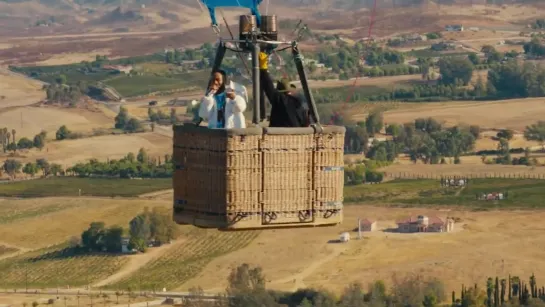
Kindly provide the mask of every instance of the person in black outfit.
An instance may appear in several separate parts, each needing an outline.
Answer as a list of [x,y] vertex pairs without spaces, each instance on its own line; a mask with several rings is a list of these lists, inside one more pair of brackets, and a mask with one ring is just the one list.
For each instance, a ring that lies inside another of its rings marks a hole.
[[295,86],[291,85],[288,79],[284,78],[278,81],[275,89],[267,67],[268,57],[265,53],[261,52],[259,56],[260,74],[260,84],[263,91],[271,104],[271,109],[269,125],[271,127],[307,127],[310,125],[309,118],[309,113],[305,106],[300,98],[294,95],[291,89],[295,88]]

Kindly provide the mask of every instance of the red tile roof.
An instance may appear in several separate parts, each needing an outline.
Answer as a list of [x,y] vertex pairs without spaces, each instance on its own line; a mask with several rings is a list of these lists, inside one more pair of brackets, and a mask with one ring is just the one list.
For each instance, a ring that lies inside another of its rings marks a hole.
[[[417,216],[413,216],[411,217],[396,221],[396,224],[407,224],[416,223],[418,222],[418,218]],[[440,218],[436,216],[428,216],[429,225],[433,225],[435,224],[440,225],[444,225],[444,221]]]
[[376,221],[369,219],[365,218],[360,220],[361,224],[366,225],[370,225],[374,223]]

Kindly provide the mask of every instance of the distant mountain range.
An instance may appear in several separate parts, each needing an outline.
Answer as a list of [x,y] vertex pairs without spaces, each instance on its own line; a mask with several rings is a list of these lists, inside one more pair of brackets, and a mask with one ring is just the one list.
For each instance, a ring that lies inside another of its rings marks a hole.
[[[93,31],[113,31],[117,32],[138,31],[185,30],[208,26],[209,22],[205,17],[207,13],[199,6],[198,0],[0,0],[0,35],[7,33],[13,34],[22,29],[31,29],[32,33],[73,33]],[[269,1],[268,5],[277,12],[282,12],[282,18],[303,18],[311,23],[326,22],[334,24],[336,18],[344,18],[343,23],[350,22],[342,14],[357,14],[361,9],[370,8],[373,4],[373,0],[264,0],[263,7]],[[404,8],[429,4],[449,5],[494,4],[498,5],[511,4],[537,4],[545,1],[535,0],[378,0],[377,5],[380,9]],[[237,14],[231,13],[231,21]]]

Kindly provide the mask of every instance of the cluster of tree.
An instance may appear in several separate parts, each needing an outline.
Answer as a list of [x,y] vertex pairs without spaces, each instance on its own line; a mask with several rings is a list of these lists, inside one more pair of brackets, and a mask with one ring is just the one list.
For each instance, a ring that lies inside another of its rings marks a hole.
[[89,88],[87,84],[82,81],[78,81],[77,83],[68,85],[67,83],[68,81],[65,75],[61,74],[56,79],[56,83],[51,84],[43,86],[43,90],[46,91],[46,97],[49,103],[53,103],[68,104],[73,107],[81,98],[89,92]]
[[440,163],[446,163],[445,158],[454,158],[454,163],[460,163],[459,157],[463,154],[470,151],[474,148],[476,138],[478,138],[479,128],[475,126],[466,127],[456,126],[449,128],[445,128],[437,121],[432,118],[418,118],[414,122],[401,125],[389,125],[385,131],[394,137],[391,143],[383,142],[384,150],[376,150],[374,154],[369,153],[369,157],[378,160],[390,157],[395,157],[400,152],[404,152],[408,154],[413,162],[420,160],[425,163],[435,164]]
[[501,52],[496,50],[494,46],[490,45],[486,45],[481,48],[481,52],[485,54],[485,59],[480,59],[475,52],[468,55],[468,59],[475,65],[483,64],[487,64],[489,65],[501,63],[502,61],[516,58],[520,53],[514,50],[506,52]]
[[170,114],[165,114],[162,110],[158,109],[156,112],[153,108],[148,108],[148,117],[151,122],[157,122],[168,121],[172,124],[176,124],[178,121],[178,119],[175,108],[171,108],[170,110]]
[[510,276],[506,279],[500,279],[497,277],[494,279],[490,277],[487,279],[485,291],[480,289],[476,283],[473,287],[468,288],[463,285],[458,299],[454,290],[452,293],[452,306],[468,307],[475,306],[497,307],[509,305],[512,306],[537,306],[545,300],[545,287],[538,287],[536,278],[533,273],[529,278],[529,283],[526,283],[517,276]]
[[[496,151],[497,157],[489,162],[483,154],[482,160],[486,163],[506,164],[517,165],[537,165],[538,161],[534,158],[531,159],[529,147],[523,150],[522,148],[516,149],[510,149],[509,141],[513,138],[513,131],[509,130],[502,130],[497,133],[496,138],[498,141],[498,146]],[[537,123],[530,125],[525,128],[524,135],[525,139],[531,141],[536,141],[541,144],[545,143],[545,121],[538,121]],[[523,152],[525,156],[514,158],[510,155],[513,153],[520,153]]]
[[252,267],[247,264],[243,264],[232,270],[228,278],[228,284],[225,298],[212,302],[208,301],[201,288],[194,288],[190,290],[192,296],[183,300],[184,306],[197,307],[282,307],[367,307],[372,306],[437,307],[441,306],[460,307],[536,306],[542,306],[545,299],[545,287],[538,287],[536,278],[533,274],[529,278],[529,282],[525,283],[518,276],[510,276],[506,279],[488,278],[485,287],[479,287],[477,283],[471,287],[462,286],[459,295],[453,290],[451,299],[447,297],[444,283],[436,277],[424,277],[418,274],[409,274],[402,277],[394,275],[392,279],[392,284],[388,287],[385,282],[380,280],[369,283],[366,287],[358,282],[351,283],[346,286],[340,297],[324,289],[305,288],[292,292],[283,292],[266,289],[266,279],[260,267]]
[[0,177],[2,174],[2,170],[5,171],[8,176],[15,179],[21,171],[25,174],[34,177],[37,173],[41,171],[43,176],[45,177],[49,175],[57,176],[58,175],[65,175],[64,171],[61,165],[53,163],[50,164],[46,159],[38,159],[34,162],[29,162],[23,165],[19,160],[12,159],[5,160],[1,169],[0,170]]
[[283,306],[294,307],[355,307],[378,306],[391,306],[438,307],[440,302],[446,300],[445,287],[442,281],[436,278],[426,278],[419,275],[408,275],[404,277],[394,277],[391,289],[382,281],[375,281],[366,287],[358,281],[347,285],[340,297],[326,290],[321,290],[310,288],[300,289],[294,292],[279,292],[266,289],[266,279],[260,267],[252,267],[247,264],[243,264],[232,270],[228,278],[228,285],[225,299],[214,302],[207,302],[202,297],[203,291],[199,288],[191,290],[192,294],[197,294],[184,300],[184,306],[199,307],[213,306],[218,307],[257,307],[279,307]]
[[[474,69],[473,63],[467,58],[454,57],[441,59],[437,64],[441,73],[440,81],[437,85],[429,84],[416,85],[411,88],[399,88],[389,92],[377,94],[355,94],[352,100],[364,100],[375,101],[392,100],[415,101],[435,101],[445,99],[495,99],[525,97],[540,97],[545,96],[545,87],[541,86],[545,81],[545,69],[532,63],[520,63],[514,60],[509,60],[501,64],[489,65],[488,76],[486,80],[479,77],[473,88],[465,87],[471,79]],[[326,102],[332,99],[339,99],[332,94],[326,94],[322,100],[318,99],[317,102]],[[427,70],[427,63],[420,63],[423,72]]]
[[122,238],[124,230],[119,226],[113,226],[106,228],[104,222],[92,222],[87,230],[82,232],[80,244],[73,247],[86,253],[91,252],[100,252],[119,253],[122,249]]
[[11,132],[6,128],[0,128],[0,144],[4,153],[8,151],[15,151],[19,149],[26,149],[37,148],[41,150],[45,145],[45,141],[47,134],[45,131],[42,131],[38,134],[34,136],[33,141],[25,137],[21,138],[17,141],[16,138],[16,130],[12,128]]
[[372,66],[378,66],[388,64],[403,64],[405,59],[403,54],[399,52],[382,48],[375,45],[367,49],[363,42],[357,42],[353,48],[341,43],[339,47],[333,47],[329,45],[325,46],[315,55],[317,60],[321,63],[325,64],[327,67],[331,67],[333,72],[337,73],[344,72],[349,75],[358,74],[360,59],[364,56],[366,63]]
[[545,29],[545,19],[538,19],[532,24],[532,28],[535,29]]
[[392,67],[380,67],[376,66],[372,68],[361,68],[361,74],[365,76],[373,77],[390,76],[414,74],[418,74],[422,72],[421,67],[408,66],[404,66]]
[[138,215],[129,222],[129,232],[130,236],[128,248],[137,250],[144,253],[149,242],[153,242],[154,245],[161,245],[169,242],[177,237],[177,228],[170,214],[166,213],[164,209],[160,208],[154,208],[151,212],[146,207],[143,213]]
[[[345,152],[358,153],[367,152],[368,148],[368,142],[369,138],[380,132],[384,124],[382,111],[375,111],[370,113],[364,121],[357,122],[356,125],[350,126],[345,126],[346,130],[345,137]],[[338,113],[334,115],[338,118],[333,119],[333,121],[341,122],[343,121]]]
[[[146,206],[143,213],[138,215],[130,221],[128,231],[130,236],[128,248],[144,252],[150,241],[157,245],[168,243],[177,236],[177,231],[176,226],[168,212],[162,208],[154,208],[150,211]],[[122,241],[125,230],[119,226],[113,226],[106,228],[104,222],[92,222],[87,230],[83,231],[79,242],[72,242],[72,248],[86,253],[93,252],[121,253],[122,249]]]
[[75,139],[79,138],[82,136],[81,134],[70,131],[66,126],[67,125],[62,125],[56,132],[56,140]]
[[124,107],[120,107],[119,113],[118,114],[115,118],[115,123],[114,127],[115,129],[119,129],[129,133],[142,132],[144,131],[144,128],[141,122],[135,118],[129,116],[127,109]]
[[356,185],[366,183],[377,183],[382,182],[384,177],[384,173],[376,170],[374,165],[370,165],[372,164],[366,161],[362,164],[358,164],[351,166],[346,167],[344,173],[345,181],[345,185]]
[[504,98],[521,97],[540,97],[545,96],[545,88],[541,85],[545,83],[545,69],[532,63],[527,62],[522,64],[515,61],[509,61],[502,65],[493,66],[488,72],[488,82],[487,87],[488,95]]
[[165,154],[163,162],[160,157],[156,159],[149,157],[145,150],[141,148],[136,156],[132,153],[128,153],[125,157],[118,160],[110,160],[103,162],[93,159],[86,163],[79,163],[67,169],[67,173],[81,177],[102,176],[110,177],[131,178],[137,177],[140,178],[167,178],[172,176],[173,168],[171,157]]
[[426,34],[427,39],[430,40],[438,39],[443,37],[441,33],[439,32],[430,32]]
[[176,49],[169,51],[165,52],[165,62],[173,64],[179,64],[185,61],[199,61],[198,69],[204,69],[209,67],[209,63],[213,63],[215,56],[215,50],[211,43],[206,43],[199,47],[195,49],[191,48],[187,48],[182,51]]
[[529,42],[524,44],[523,46],[525,54],[532,55],[532,56],[541,57],[545,56],[545,44],[543,44],[538,38],[534,38]]

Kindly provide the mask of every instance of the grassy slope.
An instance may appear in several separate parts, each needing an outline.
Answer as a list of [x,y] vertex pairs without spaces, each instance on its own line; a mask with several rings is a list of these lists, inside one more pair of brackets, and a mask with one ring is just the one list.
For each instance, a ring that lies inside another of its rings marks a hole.
[[174,249],[170,249],[167,253],[149,263],[139,270],[118,282],[104,287],[108,289],[122,289],[139,287],[151,290],[165,287],[168,289],[173,289],[194,277],[213,259],[244,247],[257,237],[260,231],[230,232],[219,232],[215,230],[207,230],[192,228],[185,228],[190,230],[185,236],[185,242]]
[[[397,180],[377,185],[369,185],[351,186],[345,188],[345,203],[360,202],[378,204],[388,204],[412,206],[437,206],[463,206],[477,209],[494,208],[538,208],[543,207],[543,200],[545,196],[545,181],[534,179],[472,179],[466,188],[441,188],[439,180]],[[482,193],[505,192],[509,192],[509,198],[501,201],[484,201],[476,199],[476,195]]]
[[28,281],[28,285],[33,287],[72,286],[83,286],[106,277],[119,269],[129,259],[125,257],[102,255],[69,256],[61,253],[63,247],[58,246],[38,250],[1,261],[0,262],[0,273],[2,277],[0,280],[0,287],[25,287],[26,281]]
[[112,197],[117,196],[126,197],[130,197],[161,190],[172,188],[172,180],[169,178],[136,180],[122,179],[86,178],[64,177],[54,178],[40,179],[2,184],[0,186],[0,196],[9,197],[34,197],[57,196],[77,196],[80,188],[82,196],[101,196]]
[[[545,195],[545,181],[524,179],[473,179],[465,189],[449,188],[441,188],[437,180],[398,180],[376,185],[364,185],[345,187],[345,203],[359,202],[383,205],[423,206],[428,205],[471,207],[475,209],[516,207],[531,208],[542,206],[541,201]],[[232,252],[245,246],[258,236],[258,231],[228,233],[198,229],[187,226],[181,228],[184,233],[181,244],[167,251],[165,255],[149,263],[134,273],[105,288],[123,288],[140,286],[144,289],[153,289],[159,285],[172,289],[195,277],[212,259]],[[119,270],[127,259],[123,257],[109,257],[97,255],[74,257],[66,257],[57,252],[62,246],[57,246],[28,253],[12,258],[0,261],[0,273],[5,277],[0,286],[20,286],[24,281],[25,269],[32,273],[32,286],[52,286],[59,284],[81,285],[89,281],[96,282]],[[31,220],[38,218],[40,206],[30,205],[22,207],[23,216],[11,217],[14,213],[6,214],[7,218],[3,223],[5,227],[16,226],[16,221]],[[500,202],[480,201],[475,200],[475,194],[483,192],[503,192],[509,190],[509,199]],[[46,207],[42,208],[44,216],[54,214],[62,218],[62,212],[75,209],[64,209],[55,207],[53,203],[48,203]],[[110,191],[120,189],[120,185],[111,184]],[[120,182],[137,182],[137,180],[116,180]],[[57,272],[61,277],[55,278]],[[146,277],[141,281],[141,275]]]

